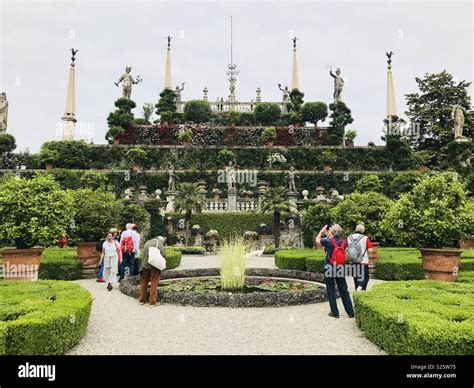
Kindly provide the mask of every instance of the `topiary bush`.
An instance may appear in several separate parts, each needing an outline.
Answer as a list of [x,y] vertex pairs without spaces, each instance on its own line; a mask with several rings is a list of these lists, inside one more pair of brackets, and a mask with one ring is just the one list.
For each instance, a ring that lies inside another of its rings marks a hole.
[[185,119],[192,122],[197,123],[209,122],[212,115],[210,104],[206,101],[202,100],[191,100],[186,103],[184,109],[184,113]]
[[50,280],[41,280],[36,282],[12,281],[0,281],[0,339],[0,355],[61,355],[78,343],[85,333],[87,326],[93,299],[89,292],[76,283]]
[[167,248],[166,251],[165,255],[166,259],[166,268],[167,270],[177,268],[181,264],[182,254],[181,252],[171,249]]
[[356,190],[359,192],[364,193],[372,191],[373,192],[378,192],[378,193],[382,192],[383,186],[383,184],[378,175],[372,174],[364,176],[356,182]]
[[286,269],[306,271],[306,260],[307,258],[315,255],[315,250],[307,249],[290,249],[288,250],[280,250],[275,253],[275,264],[278,268],[282,269]]
[[50,175],[38,175],[32,179],[18,178],[14,176],[9,176],[3,180],[0,186],[0,240],[13,240],[18,248],[30,248],[36,245],[49,246],[56,243],[71,221],[73,213],[73,202],[70,193],[62,190],[57,182]]
[[77,258],[77,253],[75,248],[54,248],[52,249],[48,249],[44,251],[42,256],[38,275],[39,279],[60,280],[75,280],[81,278],[82,270],[81,262]]
[[83,140],[64,140],[60,141],[50,141],[44,142],[38,155],[39,159],[44,163],[54,163],[55,167],[70,168],[89,168],[91,160],[91,147]]
[[310,272],[321,273],[325,272],[324,271],[324,253],[321,249],[321,251],[316,251],[310,256],[306,258],[306,270]]
[[265,102],[257,103],[254,112],[255,122],[262,125],[272,125],[276,124],[280,117],[281,113],[281,109],[277,104]]
[[423,280],[419,281],[394,282],[377,285],[369,292],[353,294],[356,320],[358,326],[368,338],[390,354],[397,355],[474,355],[474,286],[467,284]]
[[185,246],[181,247],[176,247],[168,248],[177,251],[182,253],[180,254],[195,255],[201,255],[205,253],[206,249],[204,247],[200,246]]

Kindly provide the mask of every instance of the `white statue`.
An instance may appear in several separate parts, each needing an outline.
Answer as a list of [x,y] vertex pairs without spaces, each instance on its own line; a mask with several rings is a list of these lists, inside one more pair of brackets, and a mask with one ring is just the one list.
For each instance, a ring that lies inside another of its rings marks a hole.
[[283,99],[283,103],[287,103],[289,99],[289,90],[288,86],[285,86],[283,89],[281,84],[278,84],[278,88],[283,92],[283,96],[282,101]]
[[228,190],[232,190],[236,188],[236,184],[235,186],[236,180],[236,173],[235,168],[232,161],[230,161],[226,167],[225,170],[226,170],[226,174],[228,186]]
[[0,95],[0,134],[4,134],[5,133],[7,129],[8,109],[8,102],[6,98],[6,94],[7,93],[3,92]]
[[127,66],[125,72],[114,85],[119,86],[120,82],[122,82],[122,97],[125,98],[129,99],[131,98],[132,86],[134,84],[138,84],[141,80],[138,75],[136,80],[134,79],[130,73],[132,68],[128,66]]
[[181,102],[182,90],[183,92],[185,83],[183,82],[181,85],[181,89],[179,85],[177,85],[175,89],[176,99],[176,103],[178,106]]
[[177,177],[173,166],[170,166],[169,170],[168,171],[169,175],[168,186],[168,191],[176,191],[176,181]]
[[335,73],[335,75],[330,69],[330,74],[334,79],[334,92],[333,96],[334,98],[334,102],[340,102],[341,100],[341,96],[344,85],[344,81],[340,74],[341,74],[341,70],[338,68]]
[[125,199],[129,200],[132,199],[133,193],[133,191],[129,188],[128,188],[124,191],[125,197]]
[[451,116],[454,122],[454,139],[457,140],[462,140],[467,139],[466,137],[462,135],[464,124],[465,126],[465,117],[464,115],[466,112],[465,108],[461,106],[460,103],[456,104],[452,107]]
[[229,85],[230,95],[232,97],[236,96],[235,95],[235,91],[237,78],[232,75],[229,77],[230,87]]
[[292,192],[296,192],[295,177],[294,167],[293,166],[290,169],[289,173],[288,171],[288,181],[289,191]]

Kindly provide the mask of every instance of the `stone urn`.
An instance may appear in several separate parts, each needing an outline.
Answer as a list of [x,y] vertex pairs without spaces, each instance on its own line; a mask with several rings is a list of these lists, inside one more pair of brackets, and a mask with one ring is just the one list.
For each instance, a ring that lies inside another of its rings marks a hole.
[[214,201],[218,201],[220,199],[221,191],[219,190],[214,189],[213,191],[212,189],[212,198]]
[[32,248],[28,249],[2,249],[3,263],[3,275],[5,280],[37,280],[39,267],[40,265],[43,248]]
[[134,172],[138,172],[140,169],[140,165],[136,163],[132,165],[132,171]]
[[324,164],[323,167],[323,171],[326,172],[330,172],[331,170],[331,166],[327,164]]
[[463,250],[457,249],[432,249],[422,248],[420,250],[422,257],[423,267],[425,275],[425,279],[430,280],[448,281],[453,282],[457,280],[460,263],[460,256]]
[[369,264],[369,277],[372,278],[375,276],[376,263],[378,258],[378,249],[380,245],[380,243],[376,242],[372,242],[372,252],[368,252]]
[[84,242],[82,243],[77,243],[76,249],[78,258],[81,263],[82,267],[82,278],[94,278],[97,270],[100,259],[100,253],[96,249],[96,242]]

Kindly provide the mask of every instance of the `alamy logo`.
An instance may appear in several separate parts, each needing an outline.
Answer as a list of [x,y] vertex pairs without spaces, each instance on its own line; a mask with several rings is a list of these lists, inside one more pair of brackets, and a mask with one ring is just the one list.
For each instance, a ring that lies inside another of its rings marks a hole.
[[18,370],[18,378],[46,378],[50,381],[55,381],[55,365],[30,365],[27,361],[25,365],[19,365]]
[[38,272],[39,266],[35,264],[34,265],[28,264],[10,264],[8,261],[4,266],[3,270],[3,274],[4,278],[26,278],[32,280],[38,280]]
[[217,174],[217,183],[229,183],[229,181],[240,184],[248,183],[252,187],[257,186],[257,176],[258,170],[247,170],[235,170],[231,171],[223,170],[218,170]]

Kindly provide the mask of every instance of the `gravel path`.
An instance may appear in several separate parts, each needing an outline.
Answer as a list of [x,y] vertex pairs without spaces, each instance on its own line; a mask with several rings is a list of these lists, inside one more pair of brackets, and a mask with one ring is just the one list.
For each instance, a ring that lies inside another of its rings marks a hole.
[[[342,318],[336,319],[328,317],[329,308],[327,303],[273,308],[241,308],[199,307],[172,305],[163,305],[153,308],[148,305],[141,306],[133,299],[121,293],[117,288],[108,293],[104,284],[85,279],[77,281],[95,297],[87,332],[78,345],[68,353],[73,355],[173,354],[288,354],[353,355],[386,354],[365,338],[356,325],[355,320],[348,318],[343,311],[342,302],[337,299]],[[182,265],[178,268],[218,267],[219,263],[219,256],[183,256]],[[248,267],[275,267],[273,256],[248,259]],[[370,280],[369,286],[377,281]]]

